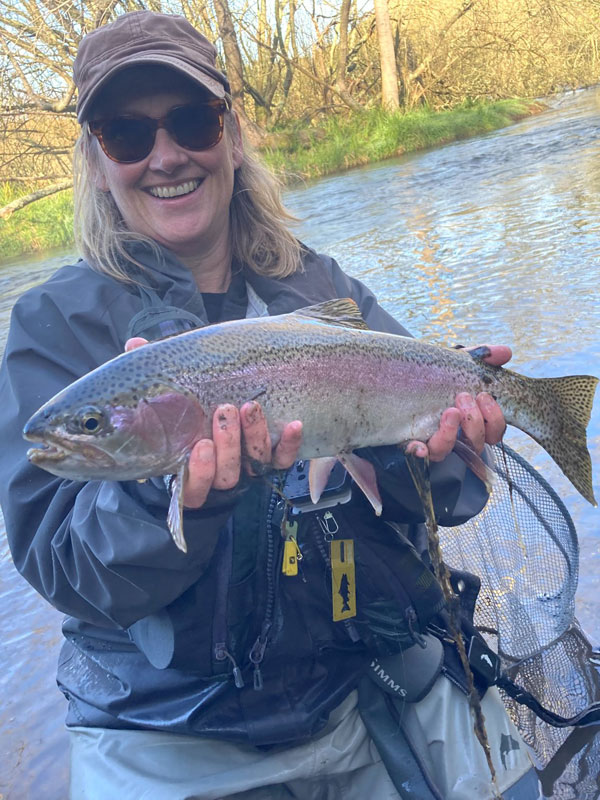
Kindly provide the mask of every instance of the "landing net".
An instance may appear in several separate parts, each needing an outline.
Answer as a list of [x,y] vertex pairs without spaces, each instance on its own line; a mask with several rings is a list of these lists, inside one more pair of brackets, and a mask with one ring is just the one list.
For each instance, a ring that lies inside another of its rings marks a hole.
[[[461,526],[438,529],[445,562],[452,567],[474,573],[481,578],[481,588],[475,612],[475,624],[484,634],[489,644],[501,657],[503,668],[516,684],[533,694],[542,705],[566,717],[573,716],[600,698],[599,654],[594,652],[574,616],[578,571],[578,545],[575,527],[565,506],[544,478],[519,455],[504,444],[492,448],[496,481],[489,502],[482,513]],[[595,800],[600,794],[600,728],[555,728],[543,722],[531,710],[504,696],[508,712],[535,755],[545,797],[555,800]]]

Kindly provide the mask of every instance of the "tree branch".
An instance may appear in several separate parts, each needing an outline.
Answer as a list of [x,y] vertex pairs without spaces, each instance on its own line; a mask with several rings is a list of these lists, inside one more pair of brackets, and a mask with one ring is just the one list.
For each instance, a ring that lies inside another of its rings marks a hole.
[[65,180],[26,195],[15,200],[0,209],[0,219],[6,219],[12,215],[15,211],[19,210],[29,204],[49,195],[71,188],[73,185],[73,180]]

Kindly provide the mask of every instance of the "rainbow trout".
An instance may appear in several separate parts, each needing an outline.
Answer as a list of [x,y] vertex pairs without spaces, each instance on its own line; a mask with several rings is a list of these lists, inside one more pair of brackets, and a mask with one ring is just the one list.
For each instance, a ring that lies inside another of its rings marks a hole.
[[255,398],[262,406],[274,445],[286,423],[295,419],[303,420],[303,438],[299,458],[311,459],[310,482],[312,500],[316,502],[336,459],[340,459],[380,514],[381,504],[372,465],[352,453],[357,448],[406,442],[414,439],[426,441],[436,430],[443,410],[453,405],[457,392],[491,392],[501,407],[507,422],[521,429],[543,446],[586,500],[595,503],[586,433],[598,378],[587,376],[532,379],[500,367],[493,367],[465,352],[396,335],[369,331],[353,300],[334,300],[284,315],[226,322],[154,342],[114,358],[68,386],[39,409],[24,426],[25,439],[43,444],[28,451],[30,461],[56,475],[76,480],[138,480],[171,473],[177,474],[169,516],[169,528],[179,548],[185,549],[182,526],[182,484],[189,453],[198,439],[211,437],[213,412],[220,403],[242,404]]

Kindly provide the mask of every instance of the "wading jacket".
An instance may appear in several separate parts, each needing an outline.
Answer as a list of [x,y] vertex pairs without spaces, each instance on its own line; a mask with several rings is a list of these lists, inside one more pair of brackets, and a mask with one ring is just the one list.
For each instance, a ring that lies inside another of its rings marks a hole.
[[[145,482],[73,481],[55,477],[28,462],[21,428],[38,407],[70,382],[123,351],[125,340],[133,333],[152,338],[205,321],[203,301],[188,270],[168,251],[160,263],[142,248],[135,255],[149,266],[142,291],[94,271],[84,262],[62,268],[47,282],[28,291],[15,305],[0,377],[0,498],[15,567],[39,593],[66,616],[57,682],[69,702],[67,725],[119,728],[146,728],[268,745],[294,743],[311,737],[325,725],[330,712],[357,685],[373,652],[395,652],[411,643],[440,604],[440,590],[413,546],[423,515],[401,454],[395,447],[366,451],[376,467],[385,510],[379,520],[356,488],[349,502],[331,509],[301,514],[295,534],[302,555],[297,574],[283,574],[282,508],[270,482],[247,478],[236,491],[212,492],[204,508],[185,511],[186,555],[174,546],[165,524],[169,498],[162,477]],[[353,297],[370,328],[406,335],[406,331],[380,307],[367,287],[343,273],[333,259],[305,250],[303,271],[283,280],[266,279],[241,268],[225,298],[222,320],[260,313],[249,300],[259,298],[270,314],[283,313],[336,297]],[[488,499],[481,483],[453,456],[431,469],[436,510],[442,525],[458,524],[479,512]],[[332,603],[337,591],[348,607],[350,587],[331,585],[330,540],[353,541],[355,568],[355,615],[334,622]]]

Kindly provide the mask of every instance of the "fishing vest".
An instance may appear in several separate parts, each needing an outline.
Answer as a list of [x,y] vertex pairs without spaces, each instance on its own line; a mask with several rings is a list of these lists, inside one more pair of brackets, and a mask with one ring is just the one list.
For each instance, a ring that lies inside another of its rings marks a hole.
[[[271,552],[278,541],[281,512],[276,503],[276,493],[254,484],[242,490],[231,519],[222,532],[212,568],[170,606],[135,623],[129,630],[131,638],[154,667],[192,670],[210,678],[228,678],[232,674],[237,684],[241,682],[239,664],[249,657],[253,664],[256,685],[263,683],[260,668],[266,646],[266,635],[248,642],[252,616],[262,616],[260,630],[270,630],[269,606],[275,599],[268,596],[264,602],[261,594],[270,592],[269,570],[272,584],[279,567],[270,562],[286,557],[283,552]],[[355,618],[333,624],[326,609],[316,609],[311,620],[311,637],[323,642],[331,640],[332,630],[341,630],[340,641],[352,646],[362,643],[373,657],[367,658],[376,681],[385,675],[382,659],[412,648],[419,684],[432,684],[443,663],[434,642],[428,646],[423,634],[430,620],[444,605],[442,593],[429,568],[422,560],[407,536],[408,526],[385,527],[387,536],[394,539],[392,548],[377,553],[378,536],[369,510],[361,527],[354,512],[350,523],[346,521],[344,511],[335,514],[344,520],[345,537],[357,532],[372,539],[369,547],[359,548],[356,559],[356,580],[362,588],[369,587],[368,596],[359,599]],[[137,286],[144,307],[130,321],[126,335],[155,339],[203,326],[207,322],[195,313],[164,304],[156,291]],[[323,530],[323,516],[307,511],[301,515],[299,536],[315,542],[323,560],[323,572],[330,574],[329,533]],[[246,318],[269,315],[267,305],[246,281]],[[189,613],[191,608],[203,608],[213,624],[203,623]],[[409,687],[408,694],[418,696],[422,690]],[[402,693],[411,681],[403,679]],[[395,686],[395,681],[388,677],[388,686]],[[319,602],[328,604],[325,595]]]

